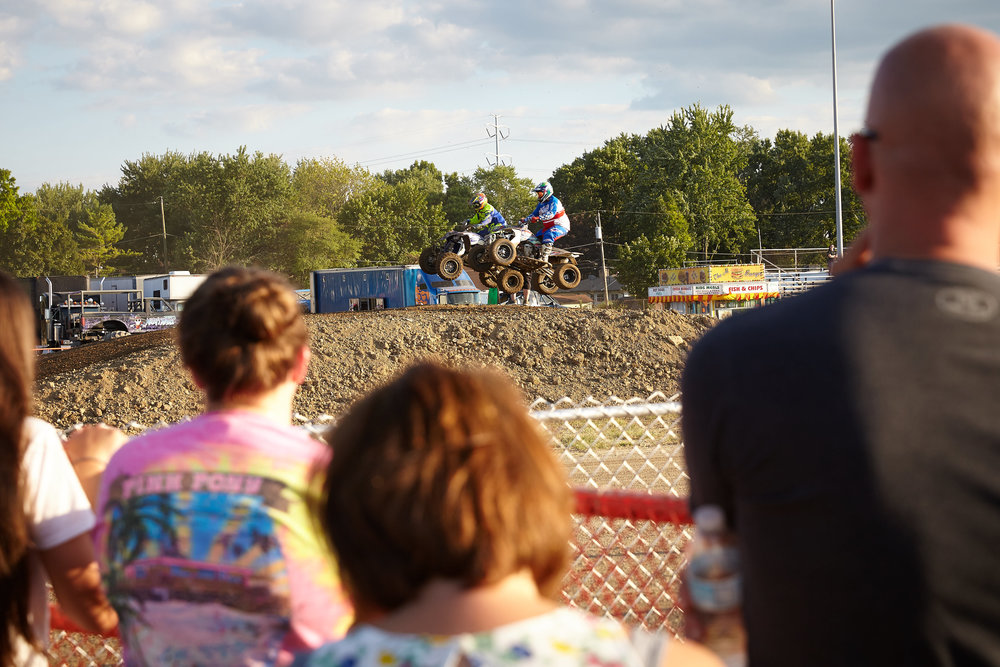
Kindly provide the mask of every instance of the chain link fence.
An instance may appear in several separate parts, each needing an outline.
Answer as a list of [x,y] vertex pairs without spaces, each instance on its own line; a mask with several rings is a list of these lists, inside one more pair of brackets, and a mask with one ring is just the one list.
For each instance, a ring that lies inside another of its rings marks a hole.
[[[685,499],[689,489],[679,428],[680,406],[677,397],[656,393],[644,398],[547,402],[540,400],[531,405],[531,412],[551,436],[553,445],[566,469],[577,497],[571,567],[563,582],[562,598],[565,603],[598,615],[614,617],[630,625],[679,633],[684,614],[675,602],[685,547],[692,534]],[[117,639],[76,632],[55,610],[50,638],[51,664],[98,666],[122,664],[121,649]],[[325,415],[302,426],[315,433],[327,427],[333,419]]]
[[578,497],[571,567],[564,581],[562,596],[565,603],[599,615],[616,617],[628,624],[679,633],[684,614],[675,603],[684,549],[692,534],[684,500],[689,492],[679,428],[680,405],[675,398],[656,393],[644,399],[611,400],[601,403],[591,399],[575,405],[567,399],[554,403],[535,402],[531,411],[550,434]]

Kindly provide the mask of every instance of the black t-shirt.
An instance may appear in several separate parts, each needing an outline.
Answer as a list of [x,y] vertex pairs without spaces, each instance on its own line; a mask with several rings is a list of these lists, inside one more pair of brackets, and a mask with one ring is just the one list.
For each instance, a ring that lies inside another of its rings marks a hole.
[[946,263],[892,260],[846,275],[805,294],[728,319],[706,334],[691,351],[682,380],[683,430],[693,505],[721,504],[737,531],[743,555],[746,622],[751,666],[1000,665],[1000,276],[988,271]]

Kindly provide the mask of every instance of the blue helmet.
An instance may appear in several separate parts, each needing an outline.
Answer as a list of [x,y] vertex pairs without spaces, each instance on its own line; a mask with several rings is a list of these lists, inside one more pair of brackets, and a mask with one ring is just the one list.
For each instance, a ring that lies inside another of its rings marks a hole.
[[538,183],[532,191],[538,195],[539,201],[543,201],[549,198],[553,193],[552,187],[548,181],[545,181]]

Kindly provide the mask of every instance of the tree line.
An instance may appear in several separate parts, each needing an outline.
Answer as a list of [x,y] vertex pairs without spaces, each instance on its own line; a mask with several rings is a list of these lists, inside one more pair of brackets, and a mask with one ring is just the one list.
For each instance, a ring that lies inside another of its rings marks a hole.
[[[0,168],[0,267],[14,275],[101,274],[147,274],[179,269],[206,272],[231,263],[263,266],[287,275],[304,286],[312,269],[414,263],[420,251],[471,214],[468,201],[481,190],[511,223],[530,213],[535,203],[531,182],[506,165],[478,169],[470,176],[443,173],[432,163],[419,160],[407,168],[374,173],[334,158],[302,159],[291,168],[281,157],[240,149],[232,155],[164,153],[125,162],[119,182],[95,192],[65,183],[43,185],[32,194],[21,194],[10,171]],[[550,179],[572,222],[572,230],[558,245],[583,252],[582,266],[597,269],[596,224],[601,223],[608,265],[633,294],[657,283],[657,269],[706,260],[745,261],[753,248],[824,247],[834,241],[833,135],[779,131],[774,139],[760,138],[752,128],[735,126],[729,106],[709,110],[697,105],[676,111],[667,123],[642,135],[619,135],[556,170]],[[850,239],[866,220],[850,186],[849,145],[841,141],[845,238]]]

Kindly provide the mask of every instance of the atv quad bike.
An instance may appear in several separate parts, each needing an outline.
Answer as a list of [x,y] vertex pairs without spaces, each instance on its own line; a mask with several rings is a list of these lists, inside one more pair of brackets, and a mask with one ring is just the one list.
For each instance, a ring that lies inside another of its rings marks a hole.
[[[543,294],[551,294],[560,289],[572,289],[580,283],[582,276],[576,260],[579,254],[554,247],[547,262],[541,259],[541,244],[536,236],[531,236],[517,245],[517,255],[509,266],[523,274],[522,286],[529,283],[532,289]],[[500,281],[500,287],[504,288],[505,283]],[[511,278],[510,285],[515,284]]]
[[454,280],[461,274],[464,268],[463,257],[468,257],[472,248],[481,244],[481,238],[479,234],[470,230],[464,225],[445,234],[438,246],[429,246],[421,252],[418,262],[422,271],[429,274],[436,274],[447,280]]
[[517,246],[532,235],[526,227],[516,227],[506,226],[499,228],[488,234],[481,236],[480,245],[473,246],[466,261],[469,266],[478,272],[485,272],[496,266],[508,266],[515,260]]

